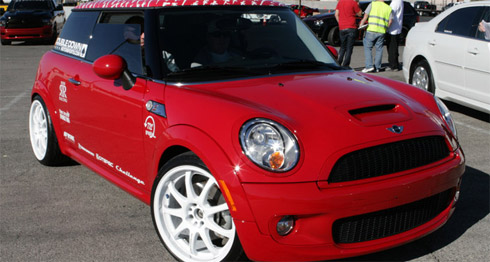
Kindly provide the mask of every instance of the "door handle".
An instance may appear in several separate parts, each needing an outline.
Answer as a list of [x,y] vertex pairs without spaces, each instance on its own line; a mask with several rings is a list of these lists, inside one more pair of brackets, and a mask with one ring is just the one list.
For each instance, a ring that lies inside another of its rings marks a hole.
[[69,78],[68,81],[73,84],[78,86],[79,84],[80,86],[81,82],[72,78]]
[[430,46],[435,46],[436,45],[436,41],[434,40],[429,40],[428,43]]
[[479,52],[477,48],[475,47],[476,48],[468,49],[467,52],[474,55],[480,54],[479,53]]

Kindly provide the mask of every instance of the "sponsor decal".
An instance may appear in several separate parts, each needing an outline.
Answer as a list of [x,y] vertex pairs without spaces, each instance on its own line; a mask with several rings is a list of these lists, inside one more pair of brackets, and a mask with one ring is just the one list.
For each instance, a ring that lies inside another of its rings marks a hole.
[[96,159],[109,166],[113,168],[114,168],[114,164],[105,158],[101,156],[97,153],[96,154]]
[[66,93],[67,89],[66,84],[63,80],[62,82],[61,80],[59,88],[60,91],[59,96],[59,100],[63,102],[67,103],[67,95]]
[[168,0],[156,0],[152,1],[130,0],[126,1],[118,0],[99,0],[80,4],[76,8],[82,9],[105,8],[109,7],[112,8],[140,7],[176,6],[203,5],[220,5],[218,4],[227,5],[255,5],[284,6],[284,4],[279,2],[260,0],[186,0],[182,1]]
[[144,125],[145,129],[145,135],[146,135],[150,138],[156,138],[155,133],[156,125],[155,127],[155,122],[152,116],[148,116],[145,121]]
[[131,175],[132,174],[128,171],[123,170],[119,165],[116,165],[115,169],[119,172],[134,180],[139,184],[145,185],[145,183],[141,180]]
[[70,113],[68,112],[63,111],[60,109],[59,111],[60,119],[68,123],[70,123]]
[[85,57],[87,50],[88,45],[83,43],[80,43],[75,41],[62,38],[58,38],[55,45],[55,50],[57,50],[76,56],[83,58],[85,58]]
[[[95,153],[95,154],[84,147],[82,145],[78,144],[78,148],[84,151],[90,155],[94,157],[99,161],[122,174],[137,182],[137,184],[145,185],[144,181],[132,175],[129,171],[125,170],[120,166],[115,164],[104,157],[97,153]],[[68,136],[72,137],[72,138],[74,142],[74,137],[66,132],[65,133],[65,138]]]
[[95,155],[95,154],[84,147],[80,144],[78,144],[78,148],[81,150],[94,157]]
[[73,135],[70,134],[65,131],[64,134],[64,138],[68,141],[74,143],[75,143],[75,139]]

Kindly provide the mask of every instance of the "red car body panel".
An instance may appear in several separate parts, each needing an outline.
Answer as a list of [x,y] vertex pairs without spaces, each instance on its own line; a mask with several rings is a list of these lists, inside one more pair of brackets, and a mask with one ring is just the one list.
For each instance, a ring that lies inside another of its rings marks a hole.
[[43,27],[31,28],[23,28],[7,29],[4,27],[0,27],[1,39],[6,40],[14,40],[37,39],[49,39],[53,37],[53,30],[52,26],[48,25]]
[[[190,150],[200,158],[217,180],[225,183],[231,193],[226,198],[241,242],[248,257],[254,260],[314,260],[340,258],[375,252],[403,244],[424,236],[442,226],[452,213],[464,170],[464,155],[442,118],[432,96],[428,93],[400,82],[350,71],[291,74],[192,84],[173,83],[137,78],[134,86],[129,90],[123,90],[120,80],[102,79],[94,73],[92,64],[51,50],[41,60],[32,93],[42,97],[51,116],[62,153],[85,165],[144,202],[150,204],[153,185],[159,169],[173,151]],[[426,136],[444,136],[451,153],[446,158],[428,165],[388,175],[342,183],[327,183],[330,171],[337,160],[348,152],[392,142]],[[350,244],[336,244],[332,237],[332,223],[338,219],[387,209],[420,200],[445,191],[451,191],[454,198],[446,209],[428,222],[407,231],[380,239]],[[260,168],[249,160],[242,150],[238,136],[243,122],[259,117],[273,120],[288,128],[297,138],[300,150],[300,160],[292,170],[282,173],[273,173]],[[278,236],[275,227],[279,219],[287,214],[297,217],[295,230],[287,236]],[[165,105],[166,117],[157,116],[144,108],[148,100]],[[393,105],[386,111],[354,114],[353,110],[378,105]],[[159,6],[171,3],[191,5],[191,1],[143,1],[140,7]],[[75,8],[104,8],[119,1],[99,1],[80,5]],[[403,125],[405,130],[402,135],[386,130],[394,124]],[[139,1],[126,2],[134,8]],[[272,5],[276,2],[263,2]]]

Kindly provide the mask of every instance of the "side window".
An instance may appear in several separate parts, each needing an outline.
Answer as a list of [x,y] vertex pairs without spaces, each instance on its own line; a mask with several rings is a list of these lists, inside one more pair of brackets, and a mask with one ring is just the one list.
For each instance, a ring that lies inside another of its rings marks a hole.
[[482,40],[490,41],[490,7],[485,7],[485,10],[482,16],[482,18],[477,21],[478,25],[478,29],[476,33],[476,38]]
[[92,30],[98,18],[99,12],[72,12],[69,18],[63,28],[55,44],[54,49],[62,52],[68,54],[76,56],[82,58],[86,57],[87,50]]
[[440,22],[436,30],[436,32],[460,36],[470,37],[474,37],[477,27],[478,23],[475,22],[481,17],[482,7],[470,7],[468,8],[464,8],[457,10]]
[[129,71],[138,74],[143,74],[143,55],[142,57],[143,48],[141,39],[143,31],[144,17],[142,12],[133,12],[135,13],[102,12],[100,18],[93,31],[92,36],[86,57],[87,61],[93,61],[102,56],[108,54],[115,54],[125,58]]

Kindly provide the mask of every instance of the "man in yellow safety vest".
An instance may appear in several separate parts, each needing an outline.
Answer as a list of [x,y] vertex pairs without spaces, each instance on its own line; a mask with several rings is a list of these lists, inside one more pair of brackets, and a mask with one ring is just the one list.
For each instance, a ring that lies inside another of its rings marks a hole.
[[[369,4],[365,11],[364,16],[360,23],[361,28],[367,20],[368,24],[365,35],[363,40],[365,57],[365,68],[361,71],[365,73],[377,71],[378,72],[382,71],[381,65],[383,49],[384,37],[387,30],[392,22],[392,8],[381,0],[375,0]],[[374,66],[372,59],[372,51],[374,45],[375,51]]]

